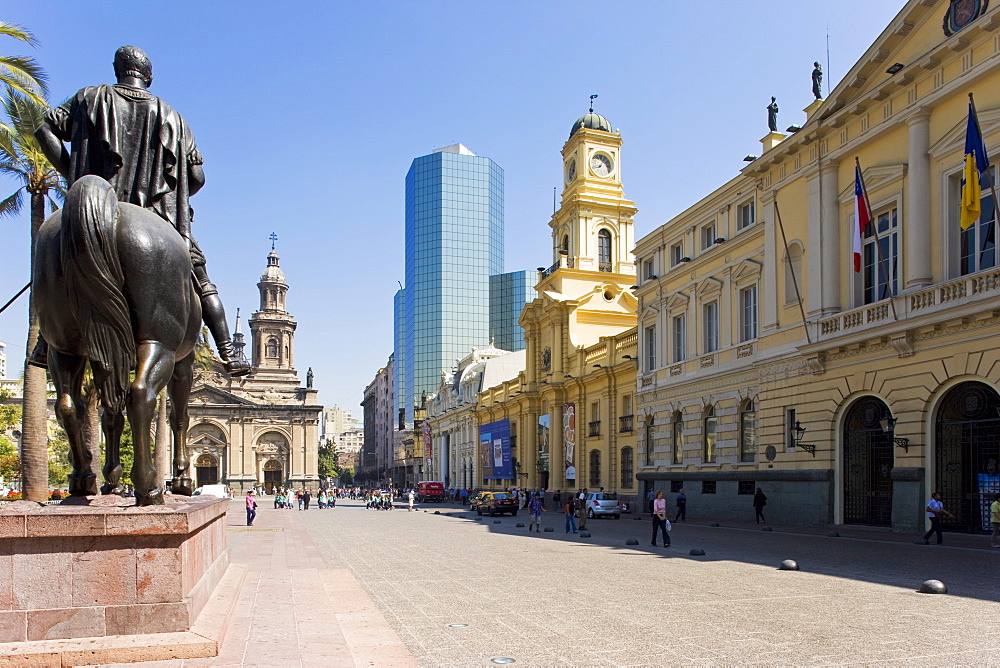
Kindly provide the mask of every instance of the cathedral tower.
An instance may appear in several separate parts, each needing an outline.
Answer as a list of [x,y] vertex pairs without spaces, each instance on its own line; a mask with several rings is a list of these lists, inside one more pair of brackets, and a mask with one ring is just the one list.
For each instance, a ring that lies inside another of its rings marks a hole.
[[294,335],[297,323],[286,310],[286,296],[289,288],[279,264],[279,257],[273,247],[267,258],[267,265],[257,285],[260,293],[260,306],[258,311],[252,314],[248,322],[252,333],[252,369],[250,378],[253,384],[266,383],[273,386],[287,384],[291,387],[297,387],[299,383],[294,366]]

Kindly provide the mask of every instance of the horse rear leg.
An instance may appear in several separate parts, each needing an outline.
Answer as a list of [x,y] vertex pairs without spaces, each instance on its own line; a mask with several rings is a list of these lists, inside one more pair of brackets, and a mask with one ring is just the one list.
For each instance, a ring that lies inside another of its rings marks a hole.
[[136,353],[137,365],[135,377],[129,388],[128,405],[128,417],[132,430],[134,446],[134,463],[130,474],[135,488],[136,502],[138,506],[159,505],[164,504],[163,489],[157,482],[158,478],[152,457],[151,429],[156,410],[157,395],[166,385],[173,371],[174,363],[173,352],[160,343],[153,341],[144,341],[137,345]]
[[51,348],[48,357],[51,374],[57,392],[56,413],[59,421],[65,431],[70,445],[69,458],[72,470],[68,477],[68,488],[70,496],[89,496],[97,494],[96,476],[91,469],[92,461],[92,454],[85,441],[83,425],[86,418],[86,406],[82,392],[83,377],[86,364],[86,358],[59,352]]
[[188,462],[185,452],[189,422],[188,403],[193,382],[193,374],[194,352],[176,363],[168,387],[168,392],[171,404],[170,419],[173,437],[174,458],[173,462],[174,476],[171,486],[172,493],[190,495],[193,491],[193,482],[188,473]]

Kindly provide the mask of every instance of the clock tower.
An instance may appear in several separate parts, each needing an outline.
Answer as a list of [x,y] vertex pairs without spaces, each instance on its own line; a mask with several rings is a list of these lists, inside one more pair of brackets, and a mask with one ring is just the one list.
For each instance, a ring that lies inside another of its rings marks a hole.
[[549,222],[553,240],[553,261],[564,268],[599,272],[622,278],[628,286],[634,284],[635,266],[630,251],[634,244],[633,220],[636,210],[634,203],[625,198],[621,181],[621,135],[613,132],[609,120],[591,111],[576,121],[562,150],[564,187],[561,206]]

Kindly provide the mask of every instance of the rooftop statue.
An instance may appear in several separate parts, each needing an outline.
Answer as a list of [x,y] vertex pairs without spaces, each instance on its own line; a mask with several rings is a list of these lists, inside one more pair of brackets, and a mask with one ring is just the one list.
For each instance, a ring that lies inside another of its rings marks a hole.
[[814,68],[811,75],[812,81],[812,91],[815,98],[817,100],[823,99],[822,92],[822,85],[823,73],[822,68],[819,62],[814,62]]
[[771,99],[771,103],[767,106],[768,116],[768,127],[771,132],[777,132],[777,122],[778,106],[776,102],[776,98],[772,96]]

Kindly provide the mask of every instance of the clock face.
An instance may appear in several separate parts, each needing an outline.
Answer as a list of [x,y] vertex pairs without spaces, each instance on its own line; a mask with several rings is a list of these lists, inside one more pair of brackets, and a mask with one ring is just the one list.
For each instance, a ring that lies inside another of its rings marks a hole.
[[606,177],[613,171],[613,165],[611,157],[604,153],[596,153],[592,155],[590,162],[590,167],[594,174],[600,177]]
[[566,181],[569,183],[575,180],[576,174],[576,160],[572,159],[569,163],[567,171]]

